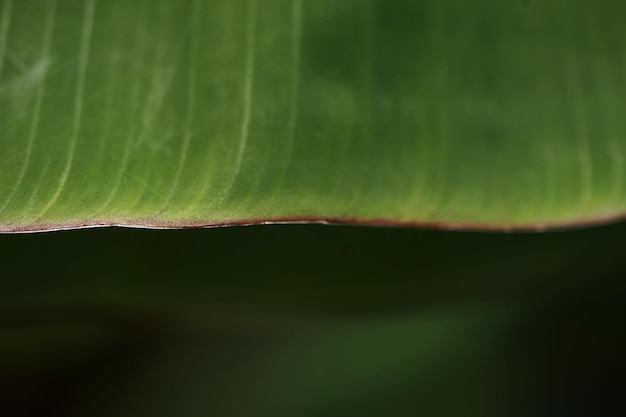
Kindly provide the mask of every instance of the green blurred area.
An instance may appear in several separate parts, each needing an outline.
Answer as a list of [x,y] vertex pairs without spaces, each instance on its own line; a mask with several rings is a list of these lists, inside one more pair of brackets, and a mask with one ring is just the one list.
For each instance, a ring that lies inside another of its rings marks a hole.
[[624,416],[626,301],[625,267],[626,223],[594,229],[544,234],[489,234],[400,229],[303,225],[266,226],[168,231],[97,229],[29,235],[0,235],[3,261],[0,284],[0,415],[91,416],[523,416]]

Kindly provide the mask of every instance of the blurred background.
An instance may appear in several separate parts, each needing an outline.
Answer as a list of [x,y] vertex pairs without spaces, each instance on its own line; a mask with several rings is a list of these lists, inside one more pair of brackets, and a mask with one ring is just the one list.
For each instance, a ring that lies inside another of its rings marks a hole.
[[382,228],[310,225],[284,225],[161,231],[107,228],[25,235],[0,235],[0,416],[530,416],[624,416],[626,391],[626,283],[626,223],[592,229],[538,234],[494,234]]

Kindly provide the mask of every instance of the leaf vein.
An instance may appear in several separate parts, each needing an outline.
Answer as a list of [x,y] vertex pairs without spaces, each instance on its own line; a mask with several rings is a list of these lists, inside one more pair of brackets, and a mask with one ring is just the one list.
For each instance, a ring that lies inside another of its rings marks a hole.
[[77,85],[74,101],[74,115],[72,127],[72,133],[68,152],[68,156],[66,165],[60,179],[59,184],[54,194],[37,217],[39,220],[51,208],[61,195],[73,166],[74,159],[80,130],[81,126],[86,75],[90,49],[96,0],[88,0],[85,6],[83,18],[82,33],[79,53]]
[[248,17],[247,22],[245,54],[245,64],[243,102],[243,112],[238,149],[235,161],[233,176],[229,185],[226,191],[227,196],[230,192],[240,172],[244,156],[248,142],[252,103],[253,99],[253,86],[255,62],[255,36],[256,16],[257,0],[249,0]]
[[185,132],[178,164],[171,187],[162,205],[157,214],[160,215],[167,207],[170,204],[175,191],[179,184],[182,173],[188,156],[191,139],[196,86],[196,67],[194,63],[195,52],[197,47],[198,35],[201,25],[197,20],[201,13],[201,2],[198,0],[193,0],[191,11],[191,40],[189,50],[189,67],[187,99],[187,112],[185,120]]
[[40,57],[38,61],[35,65],[35,72],[39,74],[34,107],[24,160],[15,185],[0,208],[0,213],[4,212],[17,192],[24,179],[31,160],[34,145],[40,122],[41,109],[45,92],[46,74],[50,61],[50,52],[54,26],[56,6],[56,0],[49,2],[49,7],[44,25],[44,33]]
[[12,9],[12,0],[6,0],[3,6],[2,13],[2,19],[0,23],[0,78],[1,80],[2,73],[6,52],[6,48],[9,28],[10,24]]

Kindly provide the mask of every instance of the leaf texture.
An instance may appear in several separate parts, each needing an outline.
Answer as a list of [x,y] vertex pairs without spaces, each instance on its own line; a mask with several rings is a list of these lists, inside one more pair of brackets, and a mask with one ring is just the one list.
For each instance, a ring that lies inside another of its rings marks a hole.
[[149,227],[185,227],[266,222],[309,221],[436,226],[485,229],[536,229],[605,221],[625,214],[626,107],[626,4],[617,0],[476,1],[454,0],[136,0],[1,0],[0,5],[0,230],[4,232],[45,230],[106,225]]

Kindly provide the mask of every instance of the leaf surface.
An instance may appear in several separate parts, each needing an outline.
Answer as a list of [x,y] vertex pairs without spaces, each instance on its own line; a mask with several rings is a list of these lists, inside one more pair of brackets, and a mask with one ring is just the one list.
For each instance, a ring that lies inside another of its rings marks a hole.
[[626,90],[626,6],[620,1],[551,0],[539,2],[504,1],[300,0],[84,0],[4,1],[0,1],[0,232],[27,231],[106,225],[153,227],[184,227],[265,222],[315,221],[438,226],[487,229],[539,229],[609,220],[625,214]]

